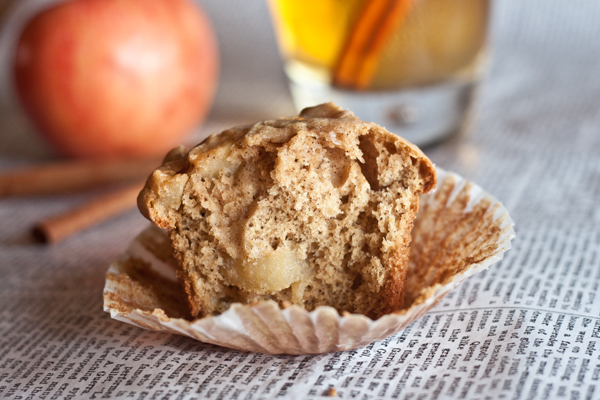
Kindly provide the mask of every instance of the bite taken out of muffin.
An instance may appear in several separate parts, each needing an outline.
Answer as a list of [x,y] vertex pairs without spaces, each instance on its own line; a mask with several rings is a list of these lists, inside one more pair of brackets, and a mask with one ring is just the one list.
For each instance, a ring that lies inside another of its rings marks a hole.
[[329,103],[303,110],[299,116],[265,121],[252,125],[233,128],[209,137],[189,152],[180,147],[169,153],[162,166],[153,172],[138,198],[138,206],[145,216],[160,227],[168,230],[175,257],[179,265],[178,277],[186,293],[192,316],[197,318],[222,313],[233,303],[249,304],[272,299],[281,305],[296,304],[310,311],[321,305],[331,306],[339,311],[362,314],[374,318],[403,309],[408,257],[413,223],[419,204],[419,196],[435,187],[436,176],[433,164],[418,148],[374,123],[367,123],[333,104]]

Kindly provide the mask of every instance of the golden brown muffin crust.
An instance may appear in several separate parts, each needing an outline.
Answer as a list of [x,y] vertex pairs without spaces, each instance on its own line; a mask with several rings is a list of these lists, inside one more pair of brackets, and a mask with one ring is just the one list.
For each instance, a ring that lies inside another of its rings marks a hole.
[[300,305],[310,310],[320,305],[330,305],[337,309],[376,317],[401,308],[403,303],[410,235],[420,193],[430,191],[436,184],[435,170],[430,160],[415,146],[377,125],[360,120],[350,112],[329,103],[303,110],[299,116],[261,122],[251,126],[233,128],[210,137],[187,153],[175,151],[161,167],[152,174],[138,199],[139,208],[148,219],[169,231],[176,258],[181,266],[180,277],[185,287],[193,316],[222,313],[234,302],[250,303],[267,299]]

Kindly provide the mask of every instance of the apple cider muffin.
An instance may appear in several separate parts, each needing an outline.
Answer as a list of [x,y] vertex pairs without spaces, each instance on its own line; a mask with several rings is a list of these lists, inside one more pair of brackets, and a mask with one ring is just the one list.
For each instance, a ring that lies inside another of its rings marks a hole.
[[430,160],[415,146],[375,124],[362,121],[351,113],[329,103],[303,110],[297,117],[265,121],[249,126],[233,128],[211,136],[188,152],[180,148],[170,152],[162,166],[153,172],[139,196],[138,205],[142,213],[158,226],[168,230],[175,256],[180,266],[179,277],[185,289],[192,315],[196,317],[220,314],[233,303],[252,303],[272,299],[282,305],[295,304],[311,310],[324,304],[343,311],[377,317],[402,308],[411,232],[421,193],[429,191],[436,185],[435,169]]

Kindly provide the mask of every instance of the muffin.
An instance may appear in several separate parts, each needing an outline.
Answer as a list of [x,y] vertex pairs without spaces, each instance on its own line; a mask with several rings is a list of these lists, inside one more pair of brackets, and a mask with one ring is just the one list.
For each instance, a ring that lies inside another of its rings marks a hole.
[[310,311],[321,305],[332,306],[340,312],[363,314],[374,318],[403,308],[408,256],[413,222],[418,209],[419,195],[432,189],[436,183],[435,170],[430,160],[415,146],[375,124],[362,121],[351,113],[330,103],[303,110],[297,117],[265,121],[249,126],[233,128],[212,136],[188,152],[181,148],[170,153],[162,166],[153,172],[139,196],[138,205],[142,213],[158,226],[168,230],[175,257],[179,265],[178,276],[185,289],[192,317],[221,314],[235,303],[251,304],[272,299],[282,307],[293,303]]

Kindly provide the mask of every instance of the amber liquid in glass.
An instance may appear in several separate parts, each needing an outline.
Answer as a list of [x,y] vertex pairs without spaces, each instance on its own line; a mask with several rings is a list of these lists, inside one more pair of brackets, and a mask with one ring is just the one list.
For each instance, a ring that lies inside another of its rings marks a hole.
[[285,70],[294,102],[297,110],[332,100],[365,120],[378,123],[418,145],[430,144],[465,128],[474,90],[480,75],[486,40],[490,0],[269,0]]
[[[407,4],[399,19],[393,22],[389,33],[382,38],[384,43],[376,56],[375,65],[367,86],[360,89],[373,90],[387,90],[431,84],[470,74],[474,68],[485,42],[488,16],[489,0],[396,0]],[[286,72],[296,79],[306,78],[335,85],[334,75],[350,39],[360,25],[360,18],[369,2],[381,2],[383,11],[373,16],[372,31],[376,31],[388,15],[392,0],[270,0],[277,28],[279,43],[286,65]],[[365,41],[373,40],[377,33],[367,32],[363,35]]]

